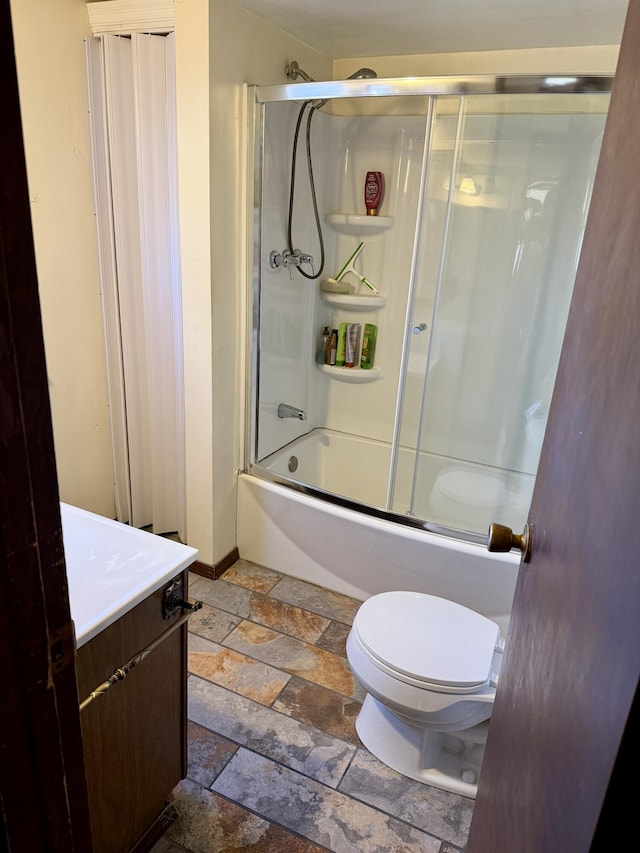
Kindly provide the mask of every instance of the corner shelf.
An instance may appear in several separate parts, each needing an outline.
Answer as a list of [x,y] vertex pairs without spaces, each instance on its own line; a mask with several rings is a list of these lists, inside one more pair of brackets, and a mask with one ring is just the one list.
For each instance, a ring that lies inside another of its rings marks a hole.
[[339,233],[358,236],[365,232],[371,234],[380,233],[392,227],[394,221],[393,217],[385,216],[374,216],[363,214],[353,214],[332,212],[326,214],[325,219],[326,223]]
[[359,311],[373,310],[383,307],[386,303],[386,297],[382,296],[373,296],[354,294],[345,294],[328,291],[320,291],[321,297],[326,303],[348,310],[361,310]]
[[345,382],[358,383],[365,383],[373,381],[381,377],[381,373],[380,368],[374,367],[368,369],[364,369],[357,367],[349,368],[323,364],[318,364],[317,367],[323,372],[328,374],[334,379]]

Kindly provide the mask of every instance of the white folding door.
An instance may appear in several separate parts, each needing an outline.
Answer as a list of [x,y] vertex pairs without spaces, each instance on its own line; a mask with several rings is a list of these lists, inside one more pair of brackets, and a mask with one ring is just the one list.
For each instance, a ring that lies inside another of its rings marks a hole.
[[87,71],[101,285],[114,467],[114,490],[118,519],[137,527],[150,526],[158,533],[176,531],[185,539],[182,351],[176,161],[174,35],[133,34],[129,36],[104,35],[87,40]]

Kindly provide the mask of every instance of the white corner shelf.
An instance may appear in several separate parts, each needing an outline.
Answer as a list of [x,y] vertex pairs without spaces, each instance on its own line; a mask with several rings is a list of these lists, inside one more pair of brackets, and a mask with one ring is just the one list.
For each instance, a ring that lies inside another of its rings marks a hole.
[[331,365],[319,364],[316,366],[323,372],[329,375],[334,379],[345,382],[358,383],[365,383],[373,381],[381,377],[381,373],[380,368],[374,367],[367,369],[363,369],[359,367],[350,368],[341,366],[339,367]]
[[391,228],[394,221],[393,217],[373,215],[330,212],[326,214],[325,219],[326,223],[339,233],[358,236],[365,233],[372,234],[380,233]]
[[362,311],[373,310],[383,307],[386,303],[386,297],[382,296],[359,294],[345,294],[334,292],[320,290],[321,298],[328,304],[342,308],[346,310],[358,310]]

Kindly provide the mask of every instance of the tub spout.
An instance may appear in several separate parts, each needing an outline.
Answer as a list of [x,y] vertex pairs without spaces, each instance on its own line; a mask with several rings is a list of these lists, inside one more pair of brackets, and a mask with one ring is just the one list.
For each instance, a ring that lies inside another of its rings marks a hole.
[[306,413],[301,409],[287,404],[281,403],[278,407],[277,413],[279,418],[297,418],[301,420],[306,420]]

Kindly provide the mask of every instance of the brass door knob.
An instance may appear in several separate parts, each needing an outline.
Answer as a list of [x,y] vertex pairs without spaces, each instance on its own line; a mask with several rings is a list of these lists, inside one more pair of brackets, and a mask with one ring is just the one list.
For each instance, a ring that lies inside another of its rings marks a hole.
[[500,524],[492,523],[489,528],[487,542],[487,547],[490,552],[508,552],[513,548],[519,549],[523,554],[523,562],[530,562],[532,546],[532,527],[527,523],[522,534],[514,534],[511,528]]

